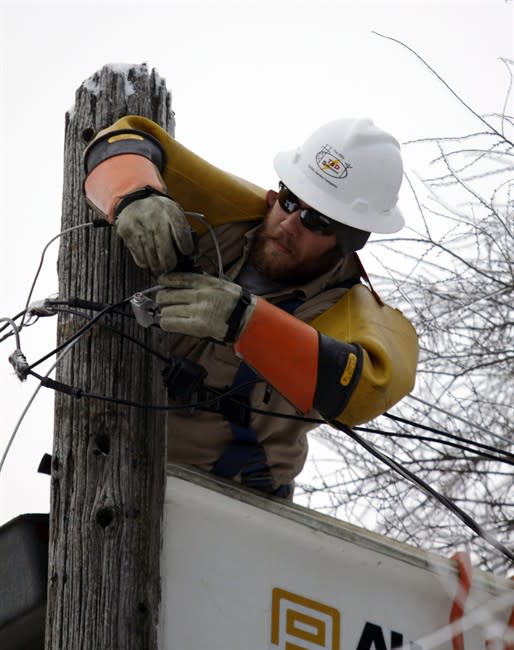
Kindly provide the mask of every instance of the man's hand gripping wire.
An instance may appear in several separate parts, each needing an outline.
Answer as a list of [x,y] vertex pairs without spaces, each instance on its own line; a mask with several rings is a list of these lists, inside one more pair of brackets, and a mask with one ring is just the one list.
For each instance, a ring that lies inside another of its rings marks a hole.
[[157,302],[150,297],[151,294],[156,292],[164,288],[160,284],[136,293],[130,298],[130,304],[135,318],[138,324],[145,328],[155,325],[160,325],[160,316],[161,318],[160,307]]

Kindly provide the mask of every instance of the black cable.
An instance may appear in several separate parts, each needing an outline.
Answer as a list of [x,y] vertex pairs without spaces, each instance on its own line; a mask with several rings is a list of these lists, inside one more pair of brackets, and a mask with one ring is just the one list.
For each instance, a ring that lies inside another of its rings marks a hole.
[[[472,447],[458,443],[431,437],[414,434],[410,434],[384,431],[377,429],[365,427],[354,427],[354,430],[382,435],[387,437],[396,438],[400,438],[416,440],[423,442],[441,444],[475,454],[481,457],[499,462],[502,462],[510,465],[514,465],[514,456],[509,453],[493,447],[491,449],[499,454],[507,455],[507,458],[502,458],[493,454],[478,450]],[[467,441],[472,444],[476,444],[472,441]],[[484,445],[479,446],[484,447]]]
[[53,350],[32,364],[27,368],[27,372],[31,372],[36,367],[52,356],[58,353],[73,341],[82,336],[103,316],[115,309],[129,302],[132,297],[128,297],[117,303],[109,305],[96,314],[90,321]]
[[[0,338],[0,343],[1,343],[8,338],[14,335],[14,330],[11,329],[7,334]],[[19,319],[21,317],[25,315],[26,311],[27,310],[23,310],[9,320],[14,321],[15,321]],[[9,322],[6,322],[4,325],[0,326],[0,332],[2,332],[10,326]]]
[[336,421],[329,422],[336,428],[344,432],[367,451],[382,462],[415,485],[426,494],[433,497],[460,519],[463,523],[480,537],[486,541],[499,551],[508,559],[514,563],[514,553],[486,531],[469,515],[458,506],[450,499],[437,491],[424,481],[392,458],[382,452],[369,442],[362,438],[359,434]]
[[[471,444],[478,448],[501,454],[514,461],[514,454],[499,448],[482,443],[476,442],[464,437],[455,435],[439,429],[412,421],[386,412],[383,415],[391,420],[425,430],[455,440]],[[75,297],[65,300],[48,301],[53,308],[64,306],[76,307],[99,311],[98,317],[108,312],[126,317],[133,318],[133,314],[116,310],[119,305],[125,304],[128,300],[112,305],[85,300]],[[167,361],[164,357],[144,344],[129,335],[120,332],[121,335],[142,347],[162,360]],[[275,417],[286,417],[311,422],[317,424],[325,423],[325,420],[282,414],[275,414]],[[58,348],[30,366],[28,370],[31,370],[52,355],[56,353],[68,343],[66,342]],[[406,435],[402,437],[417,438],[421,441],[443,444],[443,441],[420,436],[410,436]],[[369,429],[366,431],[392,436],[400,437],[402,436],[389,432],[373,431]],[[450,446],[477,453],[476,451],[462,446],[446,443]],[[503,461],[487,454],[479,453],[483,457]],[[13,318],[16,319],[25,314],[27,310],[23,310]],[[98,319],[94,319],[86,327],[86,331]],[[13,335],[10,331],[0,342]],[[75,335],[80,336],[84,333],[79,330]],[[116,331],[113,327],[103,324],[110,329]],[[79,313],[68,311],[80,317]],[[1,328],[0,332],[8,326],[7,324]],[[261,413],[271,415],[269,412],[261,411]],[[66,311],[63,309],[55,309],[55,311]],[[356,428],[356,430],[367,430]],[[69,341],[74,340],[70,337]]]
[[[98,312],[103,310],[110,306],[108,303],[100,303],[79,298],[74,296],[66,300],[47,300],[49,308],[54,309],[54,307],[65,307],[85,309]],[[114,306],[110,313],[134,320],[134,313],[116,309]]]
[[[22,310],[22,311],[15,315],[16,316],[11,317],[11,320],[15,321],[26,313],[26,310]],[[0,327],[0,332],[4,331],[10,325],[7,323],[1,326]]]
[[217,394],[213,397],[206,400],[172,406],[168,405],[155,405],[136,402],[117,397],[115,398],[93,393],[59,382],[48,377],[44,377],[29,369],[28,373],[40,381],[43,386],[72,396],[78,399],[83,398],[95,399],[103,401],[141,409],[167,411],[192,410],[190,409],[207,410],[207,407],[218,402],[223,398],[231,395],[250,385],[255,385],[256,381],[252,380],[236,386],[228,390],[212,391]]
[[[165,410],[170,411],[195,409],[209,411],[208,407],[221,399],[240,392],[242,388],[248,385],[257,383],[255,380],[227,391],[219,391],[218,396],[208,400],[178,406],[160,405],[150,405],[114,397],[110,397],[85,391],[79,388],[68,386],[50,379],[44,379],[30,368],[28,372],[41,381],[45,387],[51,388],[71,395],[78,398],[82,397],[114,403],[136,408],[144,408],[152,410]],[[451,447],[474,453],[486,459],[505,463],[514,466],[514,460],[509,460],[456,443],[429,437],[391,432],[365,427],[354,427],[354,431],[360,431],[392,437],[411,439],[445,445]],[[333,424],[321,418],[309,418],[305,416],[277,412],[253,407],[240,401],[235,396],[230,400],[251,412],[271,417],[307,422],[315,424]],[[161,360],[166,362],[169,360],[139,341],[103,323],[103,326],[111,329],[135,343],[143,346],[147,351],[156,356]],[[495,451],[502,452],[493,448],[489,448]],[[505,453],[508,457],[513,455]],[[80,313],[75,315],[84,316]]]
[[[474,445],[479,448],[498,453],[507,457],[505,460],[496,456],[484,453],[472,447],[468,447],[443,440],[415,435],[401,434],[394,432],[389,432],[378,429],[365,428],[357,426],[353,428],[354,430],[379,434],[390,437],[399,437],[417,439],[421,441],[438,443],[457,448],[477,454],[481,456],[509,464],[514,464],[514,454],[498,448],[480,443],[475,442],[469,439],[426,427],[417,423],[406,420],[404,421],[415,427],[431,430],[447,437]],[[319,418],[309,418],[305,416],[281,413],[271,411],[245,405],[248,410],[255,413],[279,418],[295,420],[319,424],[332,424],[332,422]],[[244,403],[238,402],[239,406]],[[232,398],[234,402],[237,398]]]
[[397,422],[410,425],[423,430],[441,435],[451,439],[469,443],[486,450],[500,453],[509,457],[514,461],[514,454],[500,448],[482,443],[476,442],[464,437],[458,436],[430,426],[421,424],[405,418],[391,414],[387,412],[383,414],[383,416]]
[[[514,455],[494,447],[490,447],[491,450],[505,455],[513,460],[503,459],[497,456],[490,454],[484,453],[475,449],[443,440],[415,435],[403,434],[399,434],[395,432],[389,432],[378,429],[367,428],[358,426],[352,428],[355,430],[383,435],[389,437],[398,437],[414,439],[427,442],[432,442],[457,448],[474,453],[485,458],[512,465],[514,464]],[[319,418],[309,418],[304,416],[281,413],[257,408],[238,402],[239,405],[244,406],[251,412],[274,417],[302,421],[317,424],[324,424],[333,425],[333,421],[329,421]],[[463,438],[463,440],[472,444],[476,444],[482,447],[488,447]],[[237,401],[235,397],[231,400]],[[414,427],[417,423],[412,423]]]
[[[170,360],[163,355],[135,337],[132,336],[123,331],[105,323],[102,323],[101,326],[106,329],[117,334],[138,346],[153,356],[164,362],[168,362]],[[52,307],[58,313],[70,314],[79,318],[86,319],[90,318],[89,316],[76,310],[65,307],[57,306],[53,302]],[[132,316],[127,313],[119,311],[113,311],[112,314],[119,315],[130,318]]]
[[[391,432],[387,432],[376,429],[357,427],[354,429],[384,435],[390,437],[401,437],[419,440],[423,442],[441,444],[478,454],[484,458],[514,465],[514,454],[482,443],[478,443],[465,438],[388,413],[382,414],[394,421],[409,425],[438,434],[451,439],[469,443],[478,448],[500,453],[513,461],[504,460],[495,456],[461,445],[428,437]],[[51,356],[57,353],[69,343],[84,334],[106,313],[113,313],[126,317],[132,316],[122,311],[116,311],[117,307],[124,305],[131,299],[129,298],[115,304],[105,304],[88,301],[77,298],[72,298],[65,301],[52,301],[52,306],[58,312],[70,313],[79,317],[87,318],[84,314],[68,309],[60,308],[73,305],[92,310],[99,310],[97,315],[65,342],[33,364],[27,368],[27,374],[32,374],[37,378],[41,378],[32,369]],[[69,391],[76,391],[82,396],[122,404],[139,408],[149,408],[173,410],[168,406],[145,405],[115,398],[108,398],[104,396],[68,387]],[[310,418],[288,414],[283,414],[255,408],[232,399],[240,405],[244,406],[252,412],[274,417],[290,419],[318,424],[326,424],[325,420],[318,418]],[[118,333],[157,357],[165,363],[168,359],[135,338],[108,325],[102,324],[107,328]],[[191,408],[201,409],[218,400],[210,400],[205,404],[200,403],[183,406],[180,409]],[[26,313],[25,309],[14,317],[17,318]],[[8,326],[7,323],[2,329]]]
[[[252,407],[242,402],[237,402],[239,405],[244,406],[251,412],[255,413],[283,419],[287,419],[306,422],[311,423],[322,425],[323,424],[330,424],[327,420],[320,418],[310,418],[302,415],[298,415],[283,413],[262,409],[256,407]],[[232,401],[237,401],[237,398],[232,398]]]

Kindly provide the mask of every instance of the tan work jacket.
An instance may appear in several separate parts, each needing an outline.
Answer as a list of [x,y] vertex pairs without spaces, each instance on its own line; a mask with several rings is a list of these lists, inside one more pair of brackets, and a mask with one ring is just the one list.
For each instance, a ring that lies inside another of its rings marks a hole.
[[[250,426],[257,432],[259,442],[263,445],[272,475],[275,488],[283,484],[289,484],[302,469],[307,455],[307,444],[306,433],[317,425],[310,422],[274,417],[272,412],[296,416],[300,415],[296,409],[275,390],[262,381],[255,386],[251,394],[251,406],[270,415],[251,413]],[[168,420],[168,439],[169,459],[174,462],[192,464],[209,472],[232,438],[230,425],[220,414],[197,411],[192,415],[172,411]],[[307,284],[263,296],[273,304],[289,298],[298,297],[305,301],[296,309],[295,316],[308,323],[326,311],[347,289],[333,286],[345,280],[359,275],[359,269],[350,255],[346,260],[342,260],[331,270]],[[241,362],[231,346],[185,336],[170,335],[170,345],[174,355],[183,356],[202,365],[208,373],[205,383],[210,387],[222,389],[231,385]],[[222,226],[215,229],[221,250],[225,268],[230,268],[225,277],[230,280],[234,280],[247,258],[256,222],[247,222]],[[216,275],[215,251],[211,236],[207,234],[201,238],[201,266],[211,274]],[[317,412],[312,411],[306,417],[321,418]]]

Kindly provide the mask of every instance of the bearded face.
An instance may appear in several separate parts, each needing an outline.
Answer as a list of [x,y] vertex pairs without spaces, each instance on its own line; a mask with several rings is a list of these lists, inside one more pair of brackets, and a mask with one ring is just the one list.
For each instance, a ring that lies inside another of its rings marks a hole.
[[268,197],[269,210],[257,232],[250,255],[250,261],[259,272],[270,280],[294,285],[303,284],[326,272],[340,260],[341,255],[337,245],[335,235],[328,236],[313,232],[303,226],[299,217],[299,210],[290,214],[282,210],[276,199],[277,193],[269,190]]

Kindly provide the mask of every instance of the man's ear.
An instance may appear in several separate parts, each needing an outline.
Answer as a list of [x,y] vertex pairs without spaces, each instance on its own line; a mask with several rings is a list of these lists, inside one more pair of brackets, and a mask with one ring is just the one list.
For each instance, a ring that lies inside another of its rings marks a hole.
[[266,198],[267,203],[269,208],[272,208],[275,203],[277,199],[278,193],[275,191],[271,189],[267,191]]

